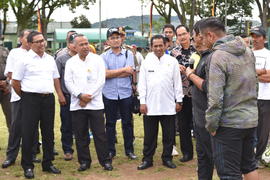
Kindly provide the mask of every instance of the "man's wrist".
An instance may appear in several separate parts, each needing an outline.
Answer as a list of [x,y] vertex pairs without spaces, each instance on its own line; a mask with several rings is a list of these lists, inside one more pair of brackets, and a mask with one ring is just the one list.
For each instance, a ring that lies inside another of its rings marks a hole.
[[180,105],[183,106],[183,102],[176,102]]
[[77,97],[79,99],[81,99],[82,93],[79,93]]

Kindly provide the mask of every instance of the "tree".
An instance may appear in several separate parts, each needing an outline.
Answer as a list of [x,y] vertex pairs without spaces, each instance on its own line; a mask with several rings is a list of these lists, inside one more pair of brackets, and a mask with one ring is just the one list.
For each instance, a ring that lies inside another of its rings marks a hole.
[[38,6],[40,6],[41,13],[41,17],[42,31],[45,38],[47,37],[47,26],[51,19],[51,16],[56,9],[65,5],[68,5],[71,11],[75,12],[74,11],[78,6],[82,6],[87,9],[90,3],[93,3],[97,0],[7,0],[12,10],[16,17],[18,26],[17,27],[17,33],[18,33],[22,30],[28,28],[28,24],[32,19],[32,17],[36,14]]
[[[244,28],[243,25],[245,25],[246,17],[251,17],[252,15],[252,6],[251,6],[254,1],[255,0],[236,0],[238,1],[232,0],[227,0],[227,17],[225,17],[226,5],[226,0],[215,0],[214,10],[215,14],[215,16],[220,18],[223,22],[225,22],[225,18],[227,18],[227,23],[228,27],[230,27],[233,34],[241,34]],[[213,6],[212,4],[213,0],[201,0],[197,1],[197,13],[201,18],[210,17],[211,15],[211,11]]]
[[[153,25],[152,29],[153,27],[153,33],[161,33],[162,28],[166,23],[165,18],[161,17],[157,20],[153,20],[152,25]],[[142,25],[144,26],[145,30],[149,32],[150,26],[148,23],[146,23]]]
[[259,11],[259,16],[262,24],[265,29],[267,29],[267,27],[270,27],[270,0],[263,0],[261,4],[261,1],[259,0],[255,0],[256,3],[258,7]]
[[47,26],[51,19],[51,16],[56,9],[63,6],[68,4],[71,11],[74,12],[77,6],[82,6],[86,9],[89,9],[89,4],[92,4],[96,2],[96,0],[53,0],[55,1],[49,0],[41,0],[41,17],[42,31],[45,38],[47,37]]
[[19,0],[21,1],[13,0],[8,0],[9,4],[13,12],[16,17],[17,21],[17,34],[24,29],[28,28],[28,26],[27,26],[29,21],[36,12],[35,8],[36,9],[40,0],[30,0],[32,1],[24,0]]
[[85,15],[80,15],[82,16],[76,17],[71,21],[71,24],[74,29],[75,28],[91,28],[91,24],[90,22]]
[[151,1],[153,4],[155,8],[158,12],[164,19],[166,24],[170,24],[171,22],[171,13],[172,9],[169,5],[164,3],[165,2],[152,0]]
[[[1,35],[1,34],[5,34],[6,27],[7,23],[7,16],[8,6],[9,8],[8,4],[8,0],[3,0],[1,1],[0,2],[0,11],[3,11],[3,29],[0,28],[0,37]],[[1,18],[0,20],[0,27],[1,25]]]

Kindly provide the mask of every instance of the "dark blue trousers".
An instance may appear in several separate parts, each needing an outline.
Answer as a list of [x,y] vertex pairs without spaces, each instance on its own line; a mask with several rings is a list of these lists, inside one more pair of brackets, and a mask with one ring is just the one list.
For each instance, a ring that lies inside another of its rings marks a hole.
[[122,126],[124,141],[124,146],[126,155],[131,152],[134,152],[133,143],[133,136],[132,115],[132,96],[124,99],[112,100],[107,98],[103,96],[104,105],[105,107],[106,127],[106,132],[108,140],[109,148],[109,152],[113,154],[114,155],[116,154],[115,143],[116,128],[116,124],[118,112],[120,112],[121,118]]
[[61,127],[61,136],[62,148],[65,154],[66,153],[72,153],[75,151],[72,149],[73,141],[72,122],[72,116],[70,110],[70,95],[66,94],[65,93],[66,105],[60,106]]

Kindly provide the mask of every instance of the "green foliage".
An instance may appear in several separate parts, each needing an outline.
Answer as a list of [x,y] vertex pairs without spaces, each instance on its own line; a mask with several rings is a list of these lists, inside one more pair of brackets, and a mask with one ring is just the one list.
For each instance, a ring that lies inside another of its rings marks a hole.
[[[152,25],[152,29],[153,33],[160,33],[164,25],[166,24],[165,19],[164,17],[161,17],[157,20],[153,20]],[[144,29],[147,33],[148,32],[150,31],[150,27],[149,23],[142,24],[144,25]],[[141,26],[140,24],[140,28],[141,30]]]
[[70,22],[73,28],[91,28],[91,24],[90,22],[85,15],[80,15],[82,16],[76,17]]

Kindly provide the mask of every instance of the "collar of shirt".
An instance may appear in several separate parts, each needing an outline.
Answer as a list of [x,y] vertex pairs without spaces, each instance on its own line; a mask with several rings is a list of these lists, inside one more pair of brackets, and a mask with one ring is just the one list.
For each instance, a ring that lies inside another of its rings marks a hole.
[[[121,47],[121,52],[118,54],[125,54],[126,50],[122,48]],[[111,47],[108,52],[111,54],[116,54],[112,51]]]
[[31,49],[28,51],[30,56],[33,58],[39,57],[41,59],[46,58],[47,54],[44,52],[43,56],[41,57]]

